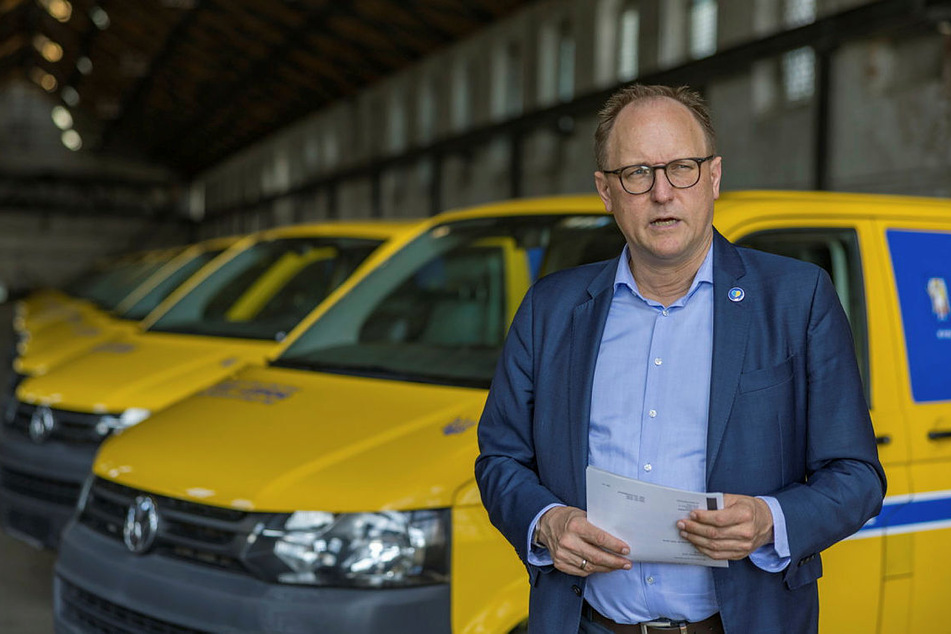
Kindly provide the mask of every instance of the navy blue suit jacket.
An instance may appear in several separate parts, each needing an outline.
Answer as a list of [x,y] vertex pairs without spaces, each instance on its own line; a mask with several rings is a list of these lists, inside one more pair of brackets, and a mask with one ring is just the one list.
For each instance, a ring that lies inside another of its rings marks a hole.
[[[776,496],[785,514],[792,563],[782,573],[766,573],[746,559],[713,570],[717,597],[726,632],[811,632],[817,629],[818,607],[817,580],[821,575],[820,551],[855,532],[881,509],[885,481],[855,359],[848,321],[826,272],[818,267],[792,259],[736,247],[717,233],[714,238],[714,335],[710,407],[707,434],[707,491]],[[476,462],[476,477],[491,520],[526,562],[527,529],[538,512],[552,502],[584,508],[589,416],[595,363],[613,292],[617,259],[562,271],[543,278],[527,293],[511,327],[479,426],[480,455]],[[576,634],[580,618],[584,580],[552,568],[527,565],[531,585],[530,632]],[[746,292],[741,302],[729,301],[728,291],[737,286]]]

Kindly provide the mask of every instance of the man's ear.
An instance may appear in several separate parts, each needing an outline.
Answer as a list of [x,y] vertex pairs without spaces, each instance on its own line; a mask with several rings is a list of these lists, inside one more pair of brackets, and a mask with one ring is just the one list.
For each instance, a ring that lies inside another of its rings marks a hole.
[[718,156],[711,160],[710,171],[713,196],[714,200],[718,199],[720,194],[720,185],[722,173],[722,156]]
[[596,188],[607,212],[613,213],[612,204],[612,199],[610,190],[610,186],[608,178],[610,176],[600,171],[596,171],[594,174]]

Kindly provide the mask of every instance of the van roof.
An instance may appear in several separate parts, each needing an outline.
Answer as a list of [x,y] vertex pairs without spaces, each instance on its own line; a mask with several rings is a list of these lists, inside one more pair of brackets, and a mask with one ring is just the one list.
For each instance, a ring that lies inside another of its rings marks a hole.
[[785,211],[818,213],[833,212],[837,215],[870,218],[889,218],[921,219],[926,216],[942,218],[951,221],[951,200],[939,198],[860,193],[804,191],[751,191],[724,192],[716,206],[723,211],[736,208],[754,206],[765,212]]
[[[806,191],[748,190],[724,192],[716,204],[718,210],[724,211],[754,206],[765,211],[776,211],[780,208],[786,211],[820,213],[824,210],[833,211],[839,215],[851,215],[865,217],[895,217],[920,218],[924,215],[942,217],[951,220],[951,200],[940,198],[905,196],[882,194]],[[431,219],[437,222],[453,221],[488,216],[539,215],[554,213],[606,213],[599,197],[594,194],[527,198],[497,202],[444,212]]]
[[320,236],[349,237],[358,238],[385,239],[392,237],[410,229],[420,223],[421,219],[389,219],[385,220],[331,221],[316,223],[290,225],[266,229],[249,235],[261,240],[284,238]]

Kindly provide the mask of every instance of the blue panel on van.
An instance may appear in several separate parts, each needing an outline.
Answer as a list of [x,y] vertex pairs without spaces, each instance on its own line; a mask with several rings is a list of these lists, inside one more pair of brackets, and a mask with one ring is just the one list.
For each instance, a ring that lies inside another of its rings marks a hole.
[[951,400],[951,305],[949,299],[951,284],[951,233],[887,230],[887,236],[900,303],[913,397],[916,402]]

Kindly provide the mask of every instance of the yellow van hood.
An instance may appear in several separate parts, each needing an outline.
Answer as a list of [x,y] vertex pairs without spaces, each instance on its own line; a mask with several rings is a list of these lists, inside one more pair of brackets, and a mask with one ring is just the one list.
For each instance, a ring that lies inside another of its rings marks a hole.
[[74,300],[74,301],[53,307],[40,313],[29,315],[15,320],[15,328],[19,331],[28,333],[32,337],[41,336],[47,329],[62,323],[94,323],[105,315],[103,311],[90,302],[82,300]]
[[77,357],[118,336],[133,334],[137,327],[137,322],[114,319],[104,319],[98,323],[69,321],[52,324],[43,330],[41,336],[32,337],[23,346],[21,355],[14,360],[14,368],[18,373],[31,376],[45,374],[55,367],[66,361]]
[[229,376],[248,363],[263,363],[265,357],[275,346],[275,342],[146,333],[108,340],[88,353],[54,368],[46,375],[26,379],[17,390],[18,399],[28,403],[45,403],[64,410],[92,413],[119,413],[131,407],[147,409],[154,413]]
[[161,494],[219,506],[262,511],[326,510],[340,512],[449,506],[458,488],[473,479],[473,465],[477,452],[475,425],[485,401],[486,391],[251,366],[237,376],[180,403],[144,423],[109,439],[100,449],[93,472],[123,484]]

